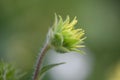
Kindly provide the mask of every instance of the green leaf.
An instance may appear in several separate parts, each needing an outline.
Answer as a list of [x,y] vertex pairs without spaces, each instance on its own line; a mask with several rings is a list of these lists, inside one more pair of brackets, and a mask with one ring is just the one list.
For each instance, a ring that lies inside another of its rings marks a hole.
[[22,72],[20,72],[18,73],[19,70],[17,69],[12,65],[8,63],[1,61],[0,62],[0,80],[21,80],[21,79],[25,74]]
[[39,77],[41,77],[44,73],[53,68],[60,65],[65,64],[65,62],[63,62],[61,63],[51,64],[43,67],[41,70]]

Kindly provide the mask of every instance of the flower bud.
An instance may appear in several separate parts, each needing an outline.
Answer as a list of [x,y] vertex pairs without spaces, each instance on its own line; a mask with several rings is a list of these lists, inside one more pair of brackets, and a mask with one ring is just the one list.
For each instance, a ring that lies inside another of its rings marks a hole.
[[81,51],[80,48],[85,46],[81,44],[83,44],[83,40],[85,39],[84,34],[85,36],[84,30],[80,28],[81,29],[75,29],[74,26],[75,26],[77,22],[76,17],[70,22],[70,19],[68,15],[66,19],[64,22],[61,16],[60,15],[58,20],[58,17],[55,13],[55,21],[53,26],[49,29],[47,41],[50,45],[50,47],[54,48],[57,52],[64,53],[72,51],[80,52]]

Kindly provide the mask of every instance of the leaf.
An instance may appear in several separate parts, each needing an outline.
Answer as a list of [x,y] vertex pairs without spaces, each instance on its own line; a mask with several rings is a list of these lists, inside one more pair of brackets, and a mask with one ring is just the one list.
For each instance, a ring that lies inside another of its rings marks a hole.
[[41,69],[40,76],[39,74],[40,78],[44,73],[53,68],[60,65],[65,64],[65,62],[60,63],[52,64],[42,67],[44,68]]
[[8,63],[1,61],[0,62],[0,80],[21,80],[19,79],[23,78],[24,75],[26,75],[22,72],[20,72],[18,73],[19,70],[17,69],[12,65]]

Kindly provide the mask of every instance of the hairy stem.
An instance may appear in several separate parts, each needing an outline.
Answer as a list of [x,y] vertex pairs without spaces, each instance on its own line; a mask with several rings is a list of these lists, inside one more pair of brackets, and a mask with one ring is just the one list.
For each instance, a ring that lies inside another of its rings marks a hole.
[[42,50],[41,51],[39,56],[38,57],[37,63],[35,69],[33,77],[33,80],[37,80],[39,72],[41,68],[42,62],[45,55],[49,48],[50,48],[48,44],[45,44]]

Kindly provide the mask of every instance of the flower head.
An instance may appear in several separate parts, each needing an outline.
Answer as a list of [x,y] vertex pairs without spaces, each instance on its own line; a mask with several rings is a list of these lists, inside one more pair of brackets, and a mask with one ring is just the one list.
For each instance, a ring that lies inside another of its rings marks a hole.
[[[81,29],[75,29],[74,25],[75,26],[77,22],[76,17],[75,17],[71,22],[69,17],[68,15],[66,19],[64,22],[61,16],[58,16],[55,14],[55,22],[53,26],[49,29],[48,37],[49,41],[51,47],[54,48],[57,52],[66,53],[64,52],[74,51],[78,52],[82,51],[78,49],[85,46],[81,44],[84,42],[82,41],[86,38],[84,37],[83,37],[85,33],[84,34],[84,30],[80,28]],[[59,19],[57,18],[59,17]]]

